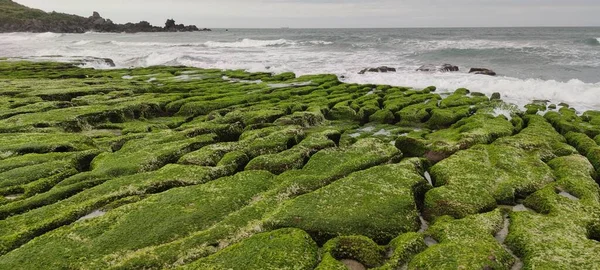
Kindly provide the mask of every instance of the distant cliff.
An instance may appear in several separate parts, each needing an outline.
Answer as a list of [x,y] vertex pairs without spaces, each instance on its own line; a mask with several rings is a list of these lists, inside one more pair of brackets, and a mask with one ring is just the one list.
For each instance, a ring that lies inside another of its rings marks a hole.
[[131,33],[140,32],[180,32],[203,31],[210,31],[210,29],[200,29],[193,25],[176,24],[172,19],[167,20],[164,27],[152,26],[148,21],[142,21],[137,23],[115,24],[109,19],[102,18],[98,12],[94,12],[92,16],[87,18],[75,15],[53,12],[48,13],[37,9],[33,9],[9,0],[0,0],[0,32],[44,32],[67,33],[82,33],[90,31],[101,32],[127,32]]

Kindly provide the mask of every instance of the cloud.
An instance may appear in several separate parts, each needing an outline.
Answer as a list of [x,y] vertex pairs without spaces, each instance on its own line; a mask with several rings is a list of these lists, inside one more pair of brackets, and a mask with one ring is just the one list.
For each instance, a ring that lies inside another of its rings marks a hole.
[[206,27],[278,27],[282,26],[331,28],[336,27],[453,27],[507,26],[600,26],[600,1],[596,0],[417,0],[206,0],[199,1],[187,0],[131,0],[127,1],[115,0],[93,1],[69,0],[16,0],[20,3],[50,11],[54,10],[88,16],[96,9],[104,16],[118,22],[147,20],[154,24],[162,24],[166,18],[175,18],[178,22]]

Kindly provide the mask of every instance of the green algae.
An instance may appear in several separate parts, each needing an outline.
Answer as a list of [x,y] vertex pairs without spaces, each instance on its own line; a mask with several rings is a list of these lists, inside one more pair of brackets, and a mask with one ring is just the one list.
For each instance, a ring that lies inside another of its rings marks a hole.
[[[535,193],[525,201],[526,205],[533,208],[540,213],[524,212],[517,212],[511,213],[511,230],[506,240],[508,245],[523,259],[524,267],[530,269],[537,268],[546,269],[591,269],[598,268],[600,264],[597,255],[600,249],[600,244],[591,237],[590,230],[600,215],[599,187],[592,178],[593,168],[589,162],[584,157],[577,155],[556,158],[549,163],[555,171],[558,178],[556,185],[548,187]],[[562,192],[567,192],[577,197],[572,198],[561,196]]]
[[340,235],[364,235],[380,243],[386,243],[401,233],[418,230],[420,224],[415,198],[423,195],[427,188],[426,181],[422,177],[419,171],[421,164],[417,161],[409,161],[395,165],[378,166],[364,171],[354,173],[327,186],[314,192],[300,196],[283,204],[267,221],[267,227],[271,228],[292,227],[300,228],[310,233],[319,242]]
[[[81,256],[85,256],[90,259],[122,250],[129,250],[170,241],[184,236],[188,233],[208,227],[218,221],[229,213],[239,209],[252,200],[253,196],[269,188],[273,183],[273,176],[266,172],[255,171],[238,174],[232,177],[222,178],[209,183],[188,188],[177,188],[110,211],[104,216],[58,229],[37,239],[35,245],[25,245],[16,252],[9,254],[7,258],[13,258],[12,263],[21,268],[34,268],[43,267],[44,261],[29,259],[19,255],[33,252],[51,258],[65,258],[54,261],[52,268],[63,268],[74,267],[73,263]],[[144,231],[149,233],[130,235],[132,230]],[[1,267],[10,267],[6,265]]]
[[[232,269],[346,269],[345,263],[356,263],[376,269],[509,269],[516,260],[508,248],[522,260],[525,269],[598,269],[599,210],[600,190],[596,181],[600,164],[600,112],[592,111],[580,113],[560,103],[558,111],[544,101],[533,101],[523,112],[492,94],[492,98],[461,88],[451,94],[435,92],[436,88],[414,89],[382,85],[341,83],[335,75],[308,75],[256,73],[177,67],[157,67],[105,70],[82,69],[69,64],[0,61],[0,269],[162,269],[167,268]],[[509,232],[505,244],[493,235]],[[420,215],[432,222],[430,229]]]
[[303,231],[296,229],[282,229],[280,230],[256,235],[247,239],[220,252],[195,262],[182,269],[291,269],[313,269],[317,262],[318,254],[318,248],[312,239]]
[[408,265],[408,269],[510,269],[515,262],[515,260],[509,252],[494,238],[494,234],[501,229],[503,218],[501,211],[497,210],[483,214],[468,216],[464,219],[456,220],[447,216],[439,219],[428,229],[427,234],[438,240],[439,244],[434,245],[428,248],[423,252],[415,256]]

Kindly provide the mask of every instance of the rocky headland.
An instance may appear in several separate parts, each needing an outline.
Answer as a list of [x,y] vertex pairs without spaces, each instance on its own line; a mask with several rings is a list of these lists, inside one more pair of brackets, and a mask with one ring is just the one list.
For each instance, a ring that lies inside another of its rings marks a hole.
[[43,32],[66,33],[83,33],[91,31],[98,32],[130,33],[143,32],[181,32],[204,31],[211,31],[206,28],[200,29],[194,25],[188,25],[178,24],[172,19],[168,19],[163,27],[155,26],[146,21],[135,23],[118,24],[109,19],[104,18],[97,12],[93,12],[93,16],[87,17],[55,12],[47,12],[37,9],[33,9],[9,0],[0,0],[0,32]]

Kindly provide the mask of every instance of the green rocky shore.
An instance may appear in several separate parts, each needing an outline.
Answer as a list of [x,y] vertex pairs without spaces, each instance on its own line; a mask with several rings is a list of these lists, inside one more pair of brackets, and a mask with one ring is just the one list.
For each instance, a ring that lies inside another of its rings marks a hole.
[[360,85],[340,82],[335,75],[296,76],[292,73],[275,74],[174,67],[98,70],[81,68],[69,63],[13,62],[0,60],[0,269],[434,269],[600,269],[600,189],[597,182],[600,169],[600,111],[578,113],[567,105],[536,101],[522,110],[504,102],[498,93],[490,97],[465,89],[443,94],[434,87],[415,89],[383,85]]

